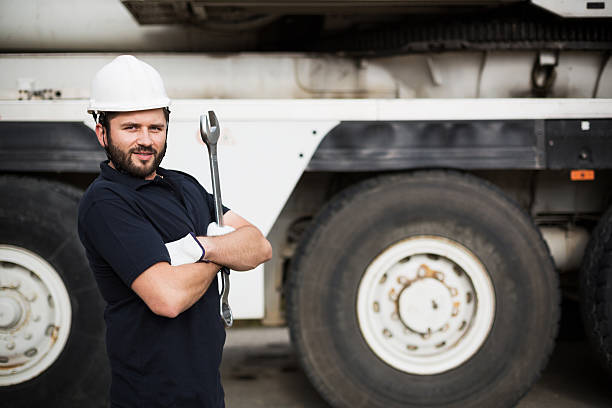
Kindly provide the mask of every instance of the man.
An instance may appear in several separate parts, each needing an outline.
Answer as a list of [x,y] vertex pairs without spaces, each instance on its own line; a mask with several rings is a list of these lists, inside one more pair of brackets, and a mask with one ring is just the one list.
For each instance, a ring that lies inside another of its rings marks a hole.
[[165,154],[169,114],[169,102],[161,78],[155,69],[132,56],[120,56],[102,68],[93,79],[89,111],[96,120],[96,135],[109,160],[101,163],[101,174],[88,188],[80,202],[78,220],[79,234],[102,295],[107,303],[104,315],[107,327],[106,342],[112,375],[110,398],[112,407],[224,407],[224,396],[218,372],[226,333],[219,315],[219,297],[216,275],[221,265],[237,270],[250,270],[271,257],[271,246],[258,229],[234,212],[225,208],[223,219],[227,228],[221,232],[214,222],[214,198],[190,175],[158,167]]

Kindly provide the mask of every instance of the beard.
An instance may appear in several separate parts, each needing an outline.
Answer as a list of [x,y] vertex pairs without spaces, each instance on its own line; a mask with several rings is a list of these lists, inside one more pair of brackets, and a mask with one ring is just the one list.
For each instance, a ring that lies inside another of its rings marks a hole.
[[[108,157],[115,167],[117,171],[128,174],[134,177],[141,178],[145,178],[153,174],[158,168],[165,155],[167,146],[167,140],[160,152],[149,146],[138,145],[126,151],[120,150],[117,146],[113,144],[109,134],[107,138],[107,145],[105,149]],[[136,152],[144,152],[153,154],[153,160],[147,164],[143,165],[141,161],[132,155]]]

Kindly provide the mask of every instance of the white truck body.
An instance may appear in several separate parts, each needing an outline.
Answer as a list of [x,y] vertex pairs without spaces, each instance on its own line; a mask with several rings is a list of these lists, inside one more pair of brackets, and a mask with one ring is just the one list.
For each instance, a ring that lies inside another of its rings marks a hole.
[[[317,2],[325,15],[321,45],[340,28],[364,21],[384,27],[403,20],[395,14],[424,12],[425,23],[450,5],[507,10],[515,18],[534,4],[565,17],[589,18],[595,31],[537,11],[534,23],[494,22],[474,38],[459,20],[450,23],[460,35],[449,39],[443,28],[414,25],[432,34],[427,42],[401,25],[395,37],[413,38],[397,51],[371,48],[338,52],[253,52],[260,46],[259,29],[284,27],[284,19],[308,17],[317,8],[309,2],[238,2],[230,7],[217,1],[159,0],[25,2],[9,0],[0,4],[0,285],[0,392],[16,407],[37,405],[49,395],[58,396],[56,405],[104,405],[108,377],[105,362],[101,300],[75,232],[73,215],[80,192],[96,177],[104,153],[95,140],[93,118],[86,113],[90,81],[98,69],[118,55],[129,52],[158,69],[172,100],[167,153],[161,166],[191,173],[210,191],[210,176],[206,148],[199,136],[199,116],[212,109],[220,120],[219,163],[224,204],[257,225],[273,244],[274,259],[252,271],[231,273],[230,303],[236,319],[259,319],[265,324],[289,324],[298,357],[316,388],[332,406],[439,406],[472,407],[514,404],[537,378],[553,346],[559,317],[560,279],[565,298],[586,300],[591,312],[604,306],[574,289],[583,274],[590,289],[595,267],[583,259],[601,258],[586,242],[604,239],[612,182],[612,69],[610,29],[597,18],[610,18],[610,2],[490,1],[362,2],[356,16],[348,2]],[[465,18],[481,22],[478,12]],[[495,37],[508,28],[508,37]]]
[[[164,167],[183,171],[193,175],[208,191],[212,191],[206,148],[199,136],[199,115],[210,110],[216,111],[223,132],[219,142],[219,161],[222,190],[225,204],[258,226],[265,235],[269,233],[316,149],[325,135],[342,121],[447,120],[600,119],[612,115],[612,99],[459,99],[395,100],[378,99],[356,100],[316,100],[254,99],[234,100],[193,99],[189,100],[173,100],[167,154],[162,163]],[[4,121],[81,121],[93,129],[94,125],[92,117],[86,113],[88,100],[59,101],[0,101],[0,112]],[[230,303],[237,319],[264,319],[264,264],[249,273],[234,272],[231,277]]]

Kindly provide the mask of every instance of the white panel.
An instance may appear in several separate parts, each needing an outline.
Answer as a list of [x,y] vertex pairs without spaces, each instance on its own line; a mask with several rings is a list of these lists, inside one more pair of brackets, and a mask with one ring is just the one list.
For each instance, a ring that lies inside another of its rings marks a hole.
[[[207,149],[199,135],[199,113],[214,109],[219,120],[221,135],[218,145],[218,157],[221,191],[224,204],[260,228],[264,234],[268,233],[321,140],[339,122],[335,121],[304,121],[236,120],[236,112],[225,114],[226,110],[216,108],[213,103],[191,115],[178,108],[173,111],[173,120],[169,130],[167,154],[161,166],[181,170],[193,175],[208,191],[212,191]],[[264,276],[263,265],[251,272],[231,272],[230,304],[235,318],[242,319],[262,318],[264,314]],[[244,116],[251,116],[246,108]]]
[[521,98],[527,97],[532,94],[531,73],[536,56],[536,52],[524,51],[500,51],[495,52],[487,52],[484,56],[485,59],[478,89],[478,97],[485,98],[506,98],[510,97]]
[[[585,0],[530,0],[535,4],[541,7],[564,17],[612,17],[612,1],[608,0],[589,1]],[[587,3],[603,3],[604,7],[600,8],[587,8]]]
[[422,99],[405,101],[401,100],[379,100],[379,113],[378,120],[507,120],[593,118],[612,118],[612,99],[545,99],[515,98],[510,99]]
[[[163,78],[166,91],[171,99],[232,98],[286,98],[359,97],[380,98],[395,97],[398,92],[396,81],[385,68],[371,62],[356,66],[353,60],[339,57],[318,57],[287,53],[262,54],[242,53],[221,58],[212,54],[135,54],[139,58],[155,67]],[[48,89],[61,92],[63,99],[89,98],[91,80],[97,71],[119,54],[115,53],[61,54],[0,54],[0,99],[19,99],[19,89],[35,90]]]
[[[268,233],[273,224],[323,136],[339,123],[336,121],[242,121],[227,119],[220,110],[215,110],[221,127],[221,136],[218,146],[218,157],[223,203],[259,227],[264,234]],[[199,135],[199,121],[195,120],[200,116],[193,115],[191,121],[184,121],[178,118],[171,122],[168,139],[168,151],[162,165],[168,168],[178,169],[192,174],[211,192],[210,174],[207,150]]]
[[[329,100],[180,100],[173,104],[168,143],[168,152],[162,166],[184,171],[193,175],[210,191],[210,177],[207,151],[199,135],[199,115],[210,109],[216,112],[220,122],[221,136],[218,148],[222,195],[224,203],[256,225],[267,235],[321,140],[335,126],[343,120],[435,120],[585,118],[612,118],[612,99],[424,99],[402,100]],[[27,121],[82,121],[91,127],[94,121],[85,113],[87,101],[73,101],[20,101],[0,102],[0,120]],[[230,299],[236,318],[262,318],[264,313],[264,274],[261,265],[254,272],[232,272]]]
[[[212,108],[217,114],[223,127],[225,123],[257,123],[257,134],[267,136],[268,126],[281,126],[284,134],[293,133],[299,123],[310,126],[341,121],[374,120],[443,120],[530,119],[609,118],[612,114],[612,99],[598,98],[566,98],[562,99],[546,98],[516,98],[500,99],[472,98],[456,99],[351,99],[253,100],[177,100],[172,103],[171,132],[175,122],[196,122],[201,114]],[[94,123],[86,113],[87,102],[82,100],[72,101],[0,101],[0,120],[65,121],[82,121],[90,126]],[[194,127],[190,131],[194,135],[198,128]]]
[[601,68],[603,53],[599,54],[579,52],[566,52],[559,55],[558,65],[556,68],[556,78],[554,84],[553,91],[550,96],[561,98],[570,96],[576,98],[590,98],[594,96],[596,81],[595,82]]
[[[260,319],[264,317],[264,266],[260,265],[256,269],[246,272],[240,272],[232,271],[230,274],[230,286],[229,303],[235,319]],[[219,288],[221,287],[219,281]]]

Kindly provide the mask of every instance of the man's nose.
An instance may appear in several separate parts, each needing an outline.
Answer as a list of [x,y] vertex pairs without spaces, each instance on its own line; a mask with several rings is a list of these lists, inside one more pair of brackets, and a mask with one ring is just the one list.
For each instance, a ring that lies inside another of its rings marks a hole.
[[150,132],[146,127],[142,127],[138,133],[138,143],[142,145],[148,146],[153,144],[153,140],[152,136]]

